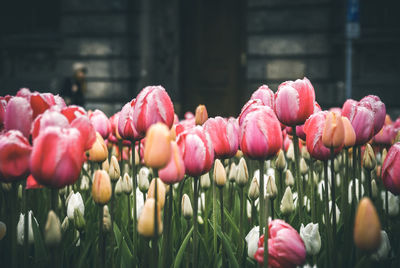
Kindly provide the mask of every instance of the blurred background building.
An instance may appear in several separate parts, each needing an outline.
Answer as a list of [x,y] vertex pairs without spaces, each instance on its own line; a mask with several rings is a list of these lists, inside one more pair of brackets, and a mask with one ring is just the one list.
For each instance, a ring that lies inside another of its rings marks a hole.
[[[198,103],[205,103],[211,116],[219,114],[236,116],[253,91],[265,83],[275,91],[281,82],[307,76],[313,83],[318,101],[322,107],[341,106],[346,97],[345,80],[346,21],[348,17],[348,0],[147,0],[16,0],[0,2],[0,95],[13,94],[22,86],[34,90],[58,93],[64,78],[70,75],[74,62],[83,62],[87,67],[87,109],[99,108],[110,115],[135,96],[145,85],[160,84],[167,89],[178,111],[194,110]],[[370,93],[380,96],[393,116],[400,115],[400,92],[397,81],[400,74],[400,20],[398,14],[400,2],[396,0],[361,0],[359,7],[359,15],[360,35],[353,40],[352,98],[358,99]]]

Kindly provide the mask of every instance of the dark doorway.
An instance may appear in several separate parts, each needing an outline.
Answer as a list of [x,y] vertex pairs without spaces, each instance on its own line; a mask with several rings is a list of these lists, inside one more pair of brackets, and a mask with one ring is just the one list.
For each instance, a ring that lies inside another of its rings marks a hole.
[[238,103],[241,89],[243,72],[240,63],[240,56],[244,46],[244,21],[243,17],[245,13],[244,1],[238,0],[195,0],[191,1],[181,1],[181,87],[183,112],[188,111],[194,111],[198,104],[206,104],[209,116],[236,116],[239,110]]

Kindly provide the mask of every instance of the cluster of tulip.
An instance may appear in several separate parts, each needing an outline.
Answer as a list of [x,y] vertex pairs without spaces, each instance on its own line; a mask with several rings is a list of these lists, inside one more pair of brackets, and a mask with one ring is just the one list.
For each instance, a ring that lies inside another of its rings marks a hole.
[[[66,106],[64,100],[57,95],[21,89],[15,96],[0,97],[0,179],[1,183],[0,230],[0,257],[11,266],[45,265],[88,266],[186,267],[190,266],[236,267],[260,265],[267,267],[326,266],[352,266],[373,263],[400,264],[400,257],[394,253],[400,249],[398,236],[400,177],[400,118],[393,122],[386,113],[385,105],[377,96],[369,95],[359,101],[347,100],[342,107],[322,111],[315,99],[314,89],[308,78],[281,83],[276,93],[264,85],[255,91],[237,118],[209,118],[205,105],[199,105],[194,113],[187,112],[182,121],[176,116],[170,97],[162,86],[148,86],[109,119],[101,110],[88,111],[78,106]],[[18,251],[23,251],[23,258],[17,258]]]

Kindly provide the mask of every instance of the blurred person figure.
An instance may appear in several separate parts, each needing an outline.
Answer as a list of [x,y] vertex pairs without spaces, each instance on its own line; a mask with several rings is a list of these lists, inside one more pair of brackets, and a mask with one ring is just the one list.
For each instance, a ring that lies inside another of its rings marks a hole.
[[65,79],[61,92],[61,94],[64,98],[67,105],[75,104],[83,107],[85,104],[86,83],[86,79],[87,67],[82,63],[77,62],[73,64],[72,71],[73,69],[73,76]]

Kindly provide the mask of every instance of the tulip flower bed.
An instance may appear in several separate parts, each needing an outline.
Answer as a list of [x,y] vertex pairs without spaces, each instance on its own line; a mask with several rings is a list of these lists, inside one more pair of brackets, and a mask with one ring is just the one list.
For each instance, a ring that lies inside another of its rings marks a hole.
[[347,100],[342,107],[322,111],[316,100],[313,86],[308,78],[282,83],[275,94],[265,84],[255,91],[237,118],[208,117],[206,107],[200,104],[194,114],[187,112],[183,120],[178,119],[166,90],[160,86],[148,86],[109,119],[101,110],[89,111],[75,105],[67,106],[60,96],[22,89],[14,96],[0,96],[0,262],[2,267],[268,267],[323,267],[400,266],[400,227],[399,208],[400,178],[400,119],[393,122],[386,113],[385,105],[377,96],[369,95],[359,101]]

